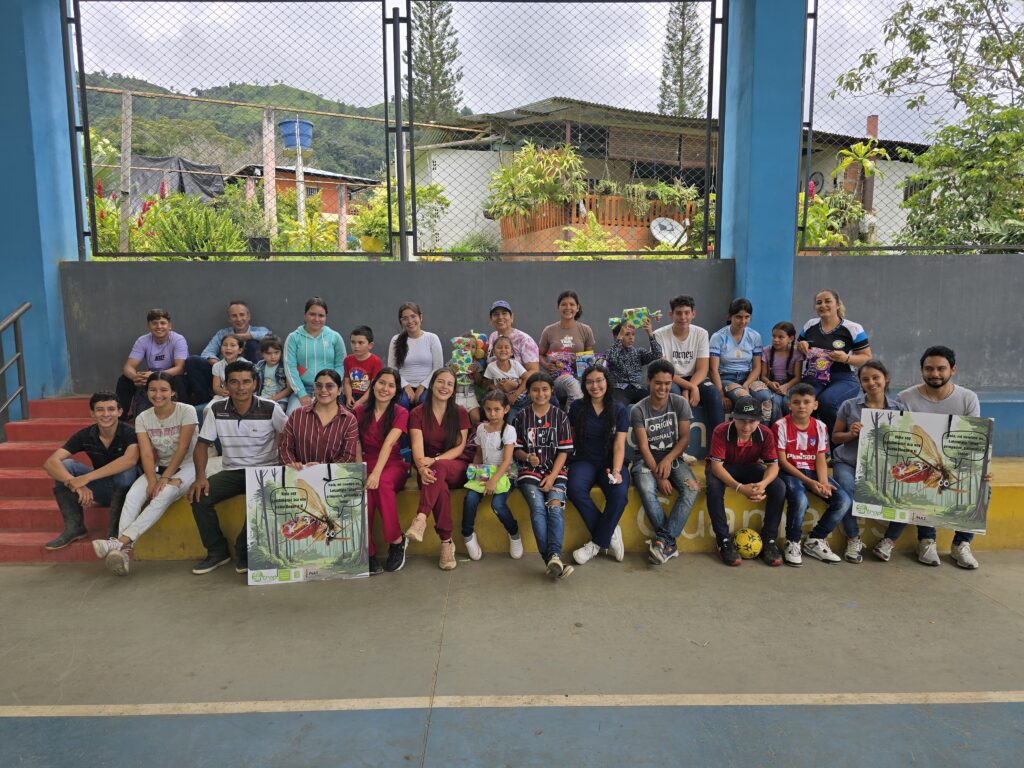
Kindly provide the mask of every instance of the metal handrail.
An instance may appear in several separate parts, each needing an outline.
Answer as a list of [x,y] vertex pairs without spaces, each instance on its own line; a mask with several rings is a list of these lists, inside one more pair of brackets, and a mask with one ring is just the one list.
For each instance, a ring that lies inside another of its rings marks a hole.
[[[0,360],[3,364],[0,368],[0,393],[6,393],[5,379],[7,371],[13,364],[17,363],[18,381],[18,387],[14,392],[0,407],[0,425],[7,423],[9,419],[9,406],[20,395],[22,418],[28,418],[29,406],[24,361],[23,343],[21,330],[20,319],[32,306],[30,302],[25,302],[0,322]],[[6,329],[13,325],[14,329],[15,354],[8,360],[4,362],[2,334]]]

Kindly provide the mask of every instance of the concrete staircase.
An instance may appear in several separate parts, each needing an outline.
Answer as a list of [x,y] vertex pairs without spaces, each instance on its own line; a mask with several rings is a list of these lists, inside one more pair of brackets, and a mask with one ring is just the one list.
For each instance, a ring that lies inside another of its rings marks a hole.
[[[63,523],[52,493],[53,482],[41,467],[46,458],[74,432],[92,423],[89,413],[87,398],[63,398],[31,401],[28,420],[8,423],[5,427],[7,442],[0,443],[0,562],[70,562],[94,559],[89,537],[61,550],[50,552],[43,549],[43,545],[61,531]],[[106,531],[108,512],[107,508],[91,507],[85,509],[85,523],[91,534],[102,536]]]

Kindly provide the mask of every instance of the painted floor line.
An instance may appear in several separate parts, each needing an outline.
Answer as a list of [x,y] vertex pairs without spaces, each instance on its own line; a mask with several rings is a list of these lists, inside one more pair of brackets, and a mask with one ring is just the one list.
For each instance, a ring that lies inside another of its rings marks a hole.
[[402,697],[381,698],[130,704],[0,706],[0,718],[73,717],[95,717],[361,711],[439,708],[446,709],[518,708],[556,707],[561,708],[618,707],[829,706],[983,704],[1024,703],[1024,691],[961,691],[957,692],[858,693],[660,694],[564,694],[468,696]]

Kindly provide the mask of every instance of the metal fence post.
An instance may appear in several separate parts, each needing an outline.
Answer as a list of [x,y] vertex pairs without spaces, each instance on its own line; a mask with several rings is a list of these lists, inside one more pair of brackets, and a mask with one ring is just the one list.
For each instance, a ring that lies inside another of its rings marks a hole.
[[[402,106],[402,73],[400,15],[400,10],[396,6],[392,11],[391,23],[392,27],[394,91],[395,107],[395,156],[397,191],[398,223],[397,232],[399,239],[400,261],[409,262],[409,251],[406,236],[406,215],[404,149],[404,130]],[[392,238],[396,233],[392,232]]]

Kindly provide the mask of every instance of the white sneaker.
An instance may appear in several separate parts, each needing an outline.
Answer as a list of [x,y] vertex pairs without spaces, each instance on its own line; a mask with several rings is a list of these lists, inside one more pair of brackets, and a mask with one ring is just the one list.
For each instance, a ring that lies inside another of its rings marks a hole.
[[512,559],[521,559],[524,553],[524,549],[521,537],[518,533],[516,536],[509,535],[509,554]]
[[895,542],[891,539],[887,538],[882,538],[875,546],[872,551],[874,555],[883,561],[889,561],[895,546]]
[[863,541],[858,537],[848,539],[845,552],[845,558],[848,562],[855,563],[861,563],[863,560],[862,551],[864,547]]
[[128,575],[130,567],[130,558],[131,550],[121,547],[110,550],[104,559],[105,566],[114,574],[120,576],[124,576]]
[[601,548],[592,541],[589,541],[581,547],[573,551],[573,558],[577,564],[583,565],[588,562],[594,557],[600,553]]
[[656,565],[664,564],[667,561],[662,547],[658,539],[646,540],[649,551],[649,555],[648,559],[651,564]]
[[475,561],[480,560],[483,554],[475,533],[465,538],[464,541],[470,559]]
[[97,557],[101,559],[105,558],[108,553],[112,551],[120,550],[122,545],[119,539],[113,538],[108,539],[98,539],[92,541],[92,547]]
[[831,550],[826,540],[807,537],[802,546],[803,553],[827,563],[840,563],[842,559]]
[[959,566],[966,569],[975,569],[979,568],[979,563],[972,553],[970,542],[962,542],[959,544],[954,544],[951,549],[951,556],[955,563]]
[[615,558],[617,562],[622,562],[624,558],[624,547],[621,528],[617,525],[616,527],[610,541],[609,554]]
[[787,541],[783,555],[785,564],[797,567],[802,565],[801,543],[798,541]]
[[936,541],[933,539],[923,539],[918,542],[917,554],[919,562],[926,565],[933,566],[938,566],[942,564],[937,552]]
[[697,463],[698,459],[690,454],[684,452],[681,457],[685,464],[689,465],[693,465]]

